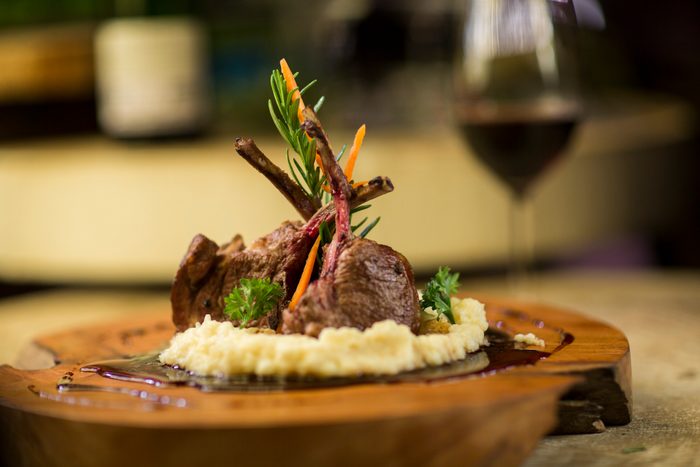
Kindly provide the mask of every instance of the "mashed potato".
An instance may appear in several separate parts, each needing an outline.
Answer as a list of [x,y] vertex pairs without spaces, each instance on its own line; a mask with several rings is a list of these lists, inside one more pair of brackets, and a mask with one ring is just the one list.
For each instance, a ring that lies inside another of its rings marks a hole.
[[465,358],[466,354],[478,350],[480,346],[487,343],[484,334],[488,327],[483,304],[473,299],[452,299],[452,306],[456,324],[449,325],[445,333],[414,335],[408,327],[390,320],[382,321],[363,331],[353,328],[325,328],[317,338],[301,335],[279,335],[261,330],[236,328],[229,322],[216,322],[207,315],[202,323],[174,336],[168,348],[159,355],[163,364],[177,365],[201,375],[223,375],[239,374],[316,376],[320,377],[391,374],[448,363]]
[[523,343],[527,345],[545,347],[545,341],[534,334],[530,333],[526,334],[518,333],[512,338],[516,342]]

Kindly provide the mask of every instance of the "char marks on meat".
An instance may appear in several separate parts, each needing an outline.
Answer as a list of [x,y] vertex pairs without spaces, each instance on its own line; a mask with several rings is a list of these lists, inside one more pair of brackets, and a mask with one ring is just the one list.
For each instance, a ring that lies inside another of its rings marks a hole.
[[[327,175],[334,202],[321,207],[318,199],[308,199],[302,189],[268,159],[249,137],[236,139],[236,151],[249,163],[265,176],[292,204],[307,223],[285,222],[276,230],[245,247],[242,238],[237,234],[230,243],[220,246],[200,233],[194,238],[181,262],[172,286],[171,297],[174,324],[180,332],[193,326],[209,314],[216,320],[224,320],[224,298],[245,278],[268,278],[284,287],[285,295],[275,308],[262,318],[249,321],[247,325],[317,336],[324,327],[348,326],[363,329],[378,321],[389,319],[408,326],[416,333],[419,325],[419,305],[410,265],[403,256],[389,247],[367,239],[354,238],[350,229],[350,210],[393,190],[392,182],[386,177],[375,177],[365,184],[353,189],[337,163],[320,123],[310,108],[304,108],[305,130],[316,140],[324,171]],[[286,309],[299,281],[310,250],[319,233],[320,225],[334,221],[336,226],[334,238],[325,250],[324,259],[319,278],[309,286],[293,311]]]
[[224,320],[224,297],[245,278],[268,278],[284,287],[286,294],[278,307],[263,318],[250,322],[249,326],[277,327],[281,307],[287,303],[299,279],[313,241],[305,232],[300,222],[285,222],[276,230],[252,243],[248,248],[244,248],[242,238],[238,235],[228,244],[219,247],[215,242],[200,234],[194,238],[178,269],[171,291],[171,301],[173,312],[173,320],[178,330],[184,330],[203,320],[207,313],[217,320]]
[[308,134],[316,139],[324,170],[328,176],[336,210],[335,221],[335,235],[325,251],[323,265],[319,279],[310,285],[295,308],[284,310],[282,328],[285,333],[300,333],[317,336],[323,328],[346,326],[364,329],[379,321],[389,319],[408,326],[417,333],[419,325],[419,304],[411,267],[405,258],[391,248],[366,239],[354,238],[350,227],[348,195],[348,183],[328,145],[326,137],[312,111],[307,108],[304,113],[306,119],[304,126]]
[[[224,320],[224,297],[245,278],[268,278],[284,286],[285,296],[271,313],[259,320],[251,320],[247,326],[259,326],[277,329],[281,310],[289,301],[295,289],[312,245],[323,222],[331,222],[335,215],[335,208],[332,203],[321,208],[303,225],[298,222],[284,222],[279,228],[254,242],[246,249],[239,234],[232,241],[220,247],[215,242],[200,234],[195,237],[182,260],[171,289],[171,299],[173,321],[178,330],[182,331],[202,321],[207,313],[217,320]],[[385,177],[376,177],[356,190],[350,206],[355,207],[393,190],[391,180]],[[246,138],[247,145],[240,147],[243,152],[255,144]],[[255,164],[260,162],[263,157],[245,158]],[[269,171],[270,161],[266,160],[268,173],[279,173],[280,171]]]
[[379,321],[389,319],[409,326],[414,333],[418,333],[419,321],[419,302],[411,267],[405,257],[391,248],[367,239],[356,238],[350,241],[342,250],[334,273],[311,284],[294,310],[285,310],[283,317],[283,333],[300,333],[317,336],[323,328],[347,326],[364,329]]

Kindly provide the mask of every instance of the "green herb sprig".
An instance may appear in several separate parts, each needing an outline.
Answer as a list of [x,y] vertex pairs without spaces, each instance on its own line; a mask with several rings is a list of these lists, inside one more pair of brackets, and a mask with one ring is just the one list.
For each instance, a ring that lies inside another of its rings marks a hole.
[[433,278],[429,281],[424,290],[422,295],[421,304],[422,308],[426,308],[430,307],[439,314],[443,314],[451,324],[455,324],[455,321],[451,306],[451,295],[455,294],[459,287],[459,273],[450,273],[450,267],[440,267],[438,271]]
[[[364,238],[374,229],[381,219],[381,217],[377,217],[366,227],[359,233],[360,238]],[[357,213],[365,210],[370,208],[372,206],[369,204],[364,204],[352,209],[350,215],[350,219],[352,223],[353,219],[353,215]],[[364,217],[361,221],[356,224],[351,224],[351,229],[355,234],[359,228],[363,226],[368,219],[368,217]]]
[[[315,140],[309,139],[301,128],[298,117],[299,99],[294,100],[293,97],[298,88],[287,91],[285,81],[281,72],[276,69],[271,72],[270,83],[273,99],[268,101],[268,107],[272,120],[280,134],[298,157],[290,157],[289,149],[287,149],[287,160],[291,174],[295,181],[313,201],[320,205],[323,193],[322,187],[326,180],[319,167],[315,165],[316,149]],[[299,91],[302,96],[315,84],[317,80],[313,80]],[[321,97],[313,107],[315,112],[318,112],[323,104],[325,97]]]
[[248,322],[262,317],[272,310],[284,295],[283,287],[277,283],[271,282],[270,278],[259,279],[255,278],[250,279],[245,278],[241,279],[239,287],[234,288],[228,296],[224,298],[224,314],[233,320],[238,321],[241,327],[245,326]]
[[[278,131],[289,146],[286,152],[287,163],[292,176],[295,181],[316,205],[325,205],[331,203],[332,195],[321,188],[328,182],[320,168],[316,164],[316,147],[315,140],[308,138],[301,128],[298,117],[299,99],[294,100],[294,95],[298,88],[287,91],[284,75],[277,69],[273,69],[270,78],[270,84],[272,91],[273,99],[268,101],[268,108],[272,119]],[[326,225],[326,237],[322,237],[321,246],[331,241],[334,231],[334,224]],[[360,237],[365,238],[379,222],[379,216],[359,233]],[[299,91],[300,95],[304,95],[317,81],[313,80]],[[322,96],[313,107],[314,112],[318,112],[326,99]],[[352,210],[350,216],[351,223],[353,214],[370,207],[370,205],[363,205]],[[365,218],[351,227],[354,233],[369,219]],[[337,162],[341,160],[348,146],[344,144],[336,157]],[[317,256],[317,261],[322,262],[322,253]],[[290,156],[290,149],[297,155]],[[299,73],[294,73],[295,79]]]

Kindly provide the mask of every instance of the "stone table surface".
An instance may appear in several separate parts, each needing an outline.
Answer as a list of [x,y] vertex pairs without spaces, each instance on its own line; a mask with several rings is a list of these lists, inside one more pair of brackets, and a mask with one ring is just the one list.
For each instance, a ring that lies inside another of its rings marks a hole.
[[[634,409],[632,422],[628,426],[608,428],[604,433],[589,435],[551,436],[544,439],[525,464],[529,467],[548,465],[591,466],[657,465],[700,466],[700,272],[587,272],[545,274],[532,279],[520,293],[525,298],[549,303],[575,310],[608,322],[624,331],[631,343]],[[81,325],[125,317],[168,306],[167,295],[161,292],[138,292],[65,290],[38,293],[0,301],[0,363],[18,364],[22,359],[22,350],[37,335]],[[508,287],[503,279],[464,280],[464,290],[507,295]]]
[[[544,439],[525,465],[529,467],[548,465],[591,466],[640,466],[653,465],[676,466],[700,466],[700,275],[696,272],[650,273],[618,273],[558,274],[541,277],[528,288],[532,298],[569,308],[610,323],[622,330],[628,337],[631,349],[633,392],[633,421],[627,426],[608,428],[604,433],[591,435],[550,436]],[[493,281],[480,281],[467,284],[469,289],[499,293],[505,290],[504,284]]]

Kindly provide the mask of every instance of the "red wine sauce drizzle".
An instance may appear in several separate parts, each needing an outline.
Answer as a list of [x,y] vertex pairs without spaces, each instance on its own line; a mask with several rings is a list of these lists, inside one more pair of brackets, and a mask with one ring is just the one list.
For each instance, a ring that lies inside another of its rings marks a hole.
[[[505,331],[512,334],[514,330],[502,321],[498,321],[486,332],[490,345],[477,352],[470,354],[463,360],[440,366],[401,373],[397,375],[319,378],[303,377],[276,377],[249,375],[237,375],[226,377],[199,376],[181,368],[160,364],[157,352],[129,358],[97,362],[81,367],[82,372],[93,372],[103,377],[115,380],[148,384],[157,387],[187,386],[194,387],[206,392],[228,391],[243,392],[265,392],[322,388],[371,383],[430,382],[470,376],[484,376],[515,367],[534,364],[561,350],[574,341],[574,336],[560,328],[549,326],[541,320],[533,319],[523,312],[509,309],[502,312],[509,318],[530,322],[539,328],[546,328],[556,331],[561,337],[559,345],[551,352],[520,348]],[[57,386],[59,392],[96,390],[122,393],[149,400],[152,396],[154,402],[181,407],[187,404],[184,400],[157,400],[157,395],[138,390],[78,384],[62,379]]]
[[560,337],[560,341],[557,347],[552,350],[551,354],[557,353],[567,346],[574,342],[575,336],[559,327],[549,325],[541,319],[534,319],[522,311],[510,309],[506,309],[501,312],[510,318],[523,322],[529,322],[539,329],[548,329],[557,333]]
[[61,377],[56,385],[57,393],[42,390],[33,385],[29,385],[27,389],[38,397],[45,399],[72,405],[95,408],[124,409],[134,408],[131,404],[112,400],[97,400],[93,398],[75,396],[66,392],[106,392],[122,394],[137,398],[141,401],[143,410],[156,410],[161,406],[170,406],[180,408],[184,408],[188,406],[187,400],[183,398],[157,394],[141,389],[73,383],[74,372],[68,371]]

